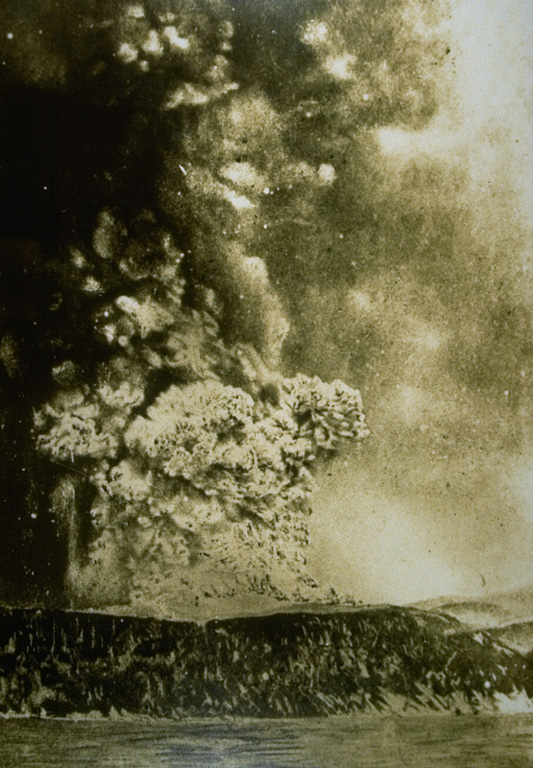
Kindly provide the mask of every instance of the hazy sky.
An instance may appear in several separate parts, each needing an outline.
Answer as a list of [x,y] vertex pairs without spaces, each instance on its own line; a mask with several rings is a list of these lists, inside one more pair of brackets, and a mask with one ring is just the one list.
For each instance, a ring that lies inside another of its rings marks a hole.
[[[343,458],[323,477],[314,501],[312,568],[317,574],[365,601],[413,601],[443,594],[479,595],[533,583],[533,453],[531,449],[530,367],[531,309],[531,237],[533,190],[532,95],[533,8],[527,0],[452,2],[446,31],[451,51],[442,76],[441,108],[428,127],[418,132],[394,126],[378,131],[385,191],[404,200],[407,211],[421,210],[416,236],[446,240],[434,265],[417,259],[376,270],[350,291],[342,306],[342,323],[350,325],[350,312],[366,319],[388,344],[359,379],[373,436],[358,454]],[[402,247],[390,208],[391,249]],[[340,354],[332,354],[331,372],[340,375]],[[451,232],[442,228],[444,211],[452,222]],[[432,184],[435,198],[428,204]]]

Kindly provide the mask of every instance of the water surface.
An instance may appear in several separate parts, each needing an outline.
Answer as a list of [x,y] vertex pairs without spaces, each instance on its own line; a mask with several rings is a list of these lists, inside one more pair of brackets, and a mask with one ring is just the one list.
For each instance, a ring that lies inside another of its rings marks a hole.
[[31,720],[15,719],[0,721],[0,765],[4,768],[298,768],[454,768],[525,768],[533,765],[533,715],[479,716],[424,716],[403,717],[334,717],[329,719],[200,721],[188,722]]

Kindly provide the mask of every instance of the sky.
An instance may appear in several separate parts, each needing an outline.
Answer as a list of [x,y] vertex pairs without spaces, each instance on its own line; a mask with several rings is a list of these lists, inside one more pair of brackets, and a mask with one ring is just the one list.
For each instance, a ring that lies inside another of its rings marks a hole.
[[[531,239],[533,190],[532,79],[533,7],[525,0],[506,0],[498,4],[485,0],[477,3],[452,1],[443,31],[452,50],[441,74],[440,108],[427,126],[418,131],[395,125],[376,130],[385,199],[399,194],[408,209],[422,212],[417,234],[442,241],[436,264],[405,260],[397,270],[391,258],[386,270],[377,267],[344,298],[342,324],[350,323],[350,311],[379,329],[385,345],[369,371],[361,371],[362,392],[372,436],[362,450],[342,457],[322,477],[313,504],[311,569],[323,578],[366,602],[413,602],[441,595],[478,596],[514,589],[533,583],[533,462],[530,395],[531,353]],[[390,249],[401,248],[399,230],[390,225]],[[337,348],[346,354],[354,339],[348,332]],[[329,369],[338,375],[342,354],[334,354]],[[452,222],[452,232],[441,229],[444,210]],[[431,188],[435,199],[427,205]]]

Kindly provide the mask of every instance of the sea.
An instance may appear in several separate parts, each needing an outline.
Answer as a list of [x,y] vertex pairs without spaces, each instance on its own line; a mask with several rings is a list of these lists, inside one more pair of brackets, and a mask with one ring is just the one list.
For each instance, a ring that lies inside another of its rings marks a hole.
[[0,766],[6,768],[330,768],[525,768],[533,765],[533,714],[480,715],[346,716],[311,719],[156,721],[137,719],[95,720],[11,718],[0,720]]

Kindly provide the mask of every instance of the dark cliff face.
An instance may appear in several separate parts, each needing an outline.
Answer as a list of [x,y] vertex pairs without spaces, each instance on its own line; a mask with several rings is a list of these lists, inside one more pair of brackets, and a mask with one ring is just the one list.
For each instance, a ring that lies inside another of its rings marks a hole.
[[425,710],[468,712],[497,708],[499,699],[520,693],[533,697],[533,669],[525,657],[490,639],[488,633],[469,633],[457,620],[421,611],[391,607],[332,613],[297,613],[210,621],[203,624],[93,614],[4,609],[0,625],[0,710],[6,713],[64,716],[74,713],[98,712],[106,716],[114,711],[159,716],[317,716],[361,711],[374,712]]

